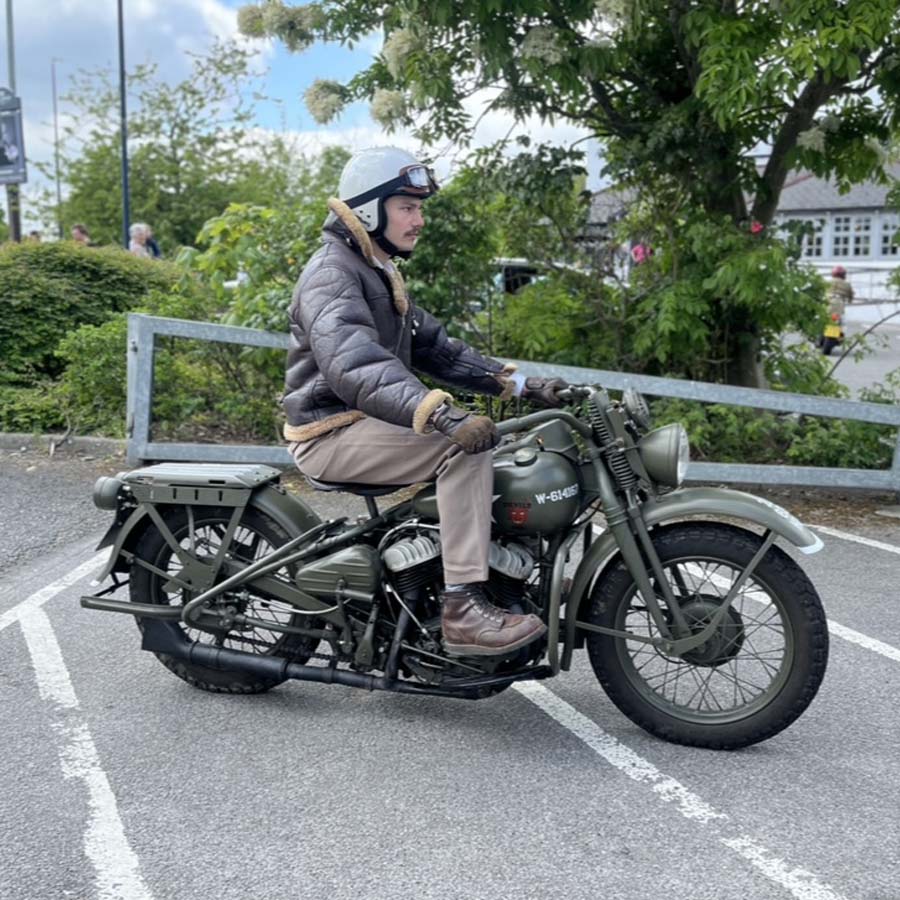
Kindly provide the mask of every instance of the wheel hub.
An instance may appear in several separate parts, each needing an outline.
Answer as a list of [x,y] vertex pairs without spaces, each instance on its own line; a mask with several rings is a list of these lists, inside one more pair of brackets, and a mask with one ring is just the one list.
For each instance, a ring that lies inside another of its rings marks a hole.
[[[731,660],[739,653],[744,641],[744,623],[740,614],[733,606],[728,609],[723,619],[709,638],[702,644],[683,654],[681,658],[694,665],[716,667]],[[721,606],[722,598],[701,595],[691,599],[680,608],[693,635],[701,633]]]

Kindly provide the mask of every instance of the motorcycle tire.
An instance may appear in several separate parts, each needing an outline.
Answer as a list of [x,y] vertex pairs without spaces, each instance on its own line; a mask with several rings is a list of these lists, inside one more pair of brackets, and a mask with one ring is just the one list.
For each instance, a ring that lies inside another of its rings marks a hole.
[[[718,629],[706,643],[676,658],[649,644],[593,633],[586,640],[591,665],[605,692],[622,713],[650,733],[673,743],[713,749],[737,749],[771,738],[794,722],[810,705],[825,675],[829,644],[826,618],[817,592],[801,568],[781,549],[772,545],[739,592]],[[726,524],[688,522],[660,528],[653,532],[653,543],[682,611],[695,634],[708,622],[734,582],[759,549],[763,540],[755,533]],[[638,593],[633,579],[620,557],[600,578],[591,592],[589,622],[649,637],[659,637],[658,629]]]
[[[181,623],[165,622],[177,641],[215,643],[228,648],[289,658],[295,662],[306,663],[319,641],[300,635],[286,634],[259,628],[215,634],[188,627]],[[210,557],[215,555],[232,514],[232,508],[193,507],[190,516],[186,507],[171,507],[162,517],[181,547],[188,553]],[[268,679],[253,675],[186,663],[167,654],[156,651],[157,658],[175,675],[195,687],[210,692],[237,694],[262,693],[281,683],[282,679]],[[246,509],[234,534],[229,550],[234,557],[249,563],[288,541],[290,537],[278,523],[251,507]],[[134,562],[130,574],[130,599],[134,602],[174,605],[185,605],[192,597],[191,592],[168,584],[167,579]],[[284,624],[315,626],[307,616],[296,616],[287,604],[253,594],[253,585],[246,585],[247,596],[233,601],[250,615]],[[176,575],[181,565],[162,533],[152,525],[141,537],[135,549],[135,556],[170,575]],[[290,566],[271,574],[290,579]],[[144,622],[138,618],[138,625],[143,634]]]

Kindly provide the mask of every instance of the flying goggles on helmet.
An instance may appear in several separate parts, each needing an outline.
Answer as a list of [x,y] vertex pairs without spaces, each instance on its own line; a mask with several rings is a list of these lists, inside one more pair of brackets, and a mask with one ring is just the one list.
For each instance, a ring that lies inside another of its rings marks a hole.
[[438,185],[430,168],[420,164],[415,164],[401,168],[398,176],[350,198],[346,198],[344,202],[353,209],[375,199],[384,199],[397,194],[407,194],[411,196],[424,198],[438,191]]

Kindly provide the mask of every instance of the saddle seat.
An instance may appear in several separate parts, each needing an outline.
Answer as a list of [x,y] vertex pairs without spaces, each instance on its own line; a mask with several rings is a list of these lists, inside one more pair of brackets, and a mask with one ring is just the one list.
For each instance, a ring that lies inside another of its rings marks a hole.
[[369,485],[361,483],[346,483],[321,481],[306,475],[306,480],[315,490],[329,492],[343,492],[365,497],[377,497],[393,493],[410,485]]

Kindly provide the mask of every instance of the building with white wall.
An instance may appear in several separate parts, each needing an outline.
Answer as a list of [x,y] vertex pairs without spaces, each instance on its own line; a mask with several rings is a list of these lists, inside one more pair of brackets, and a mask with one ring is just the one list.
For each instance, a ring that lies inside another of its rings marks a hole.
[[[800,221],[809,225],[809,232],[803,236],[802,257],[827,277],[834,266],[841,265],[846,269],[857,300],[868,302],[897,300],[898,290],[887,283],[890,275],[900,267],[900,244],[895,242],[900,226],[900,213],[888,207],[887,198],[889,186],[869,182],[853,186],[847,193],[841,194],[834,183],[805,172],[790,174],[782,192],[774,224]],[[900,165],[888,166],[888,172],[893,179],[900,179]]]

